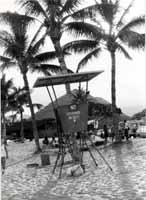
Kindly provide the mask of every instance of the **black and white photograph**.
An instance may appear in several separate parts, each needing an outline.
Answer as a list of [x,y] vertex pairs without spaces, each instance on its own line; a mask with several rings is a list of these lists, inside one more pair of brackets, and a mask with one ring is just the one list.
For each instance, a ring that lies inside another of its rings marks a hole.
[[0,0],[0,59],[1,117],[1,200],[146,200],[146,85],[145,20],[146,6],[144,0],[23,0]]

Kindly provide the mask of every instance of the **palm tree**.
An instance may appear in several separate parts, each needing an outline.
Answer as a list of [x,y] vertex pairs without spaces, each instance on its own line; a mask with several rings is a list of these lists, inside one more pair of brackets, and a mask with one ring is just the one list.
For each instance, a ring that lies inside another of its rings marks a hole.
[[[28,94],[26,90],[25,91],[25,87],[21,88],[18,88],[14,87],[14,92],[10,95],[9,100],[9,106],[11,111],[16,111],[15,115],[13,115],[13,118],[17,116],[19,113],[20,117],[21,126],[20,130],[21,142],[24,142],[24,121],[23,117],[24,107],[25,106],[29,107],[28,100]],[[33,102],[33,108],[37,108],[38,110],[42,108],[43,105],[41,104],[36,103],[34,104]]]
[[12,79],[8,80],[6,80],[6,76],[7,75],[3,74],[1,80],[1,114],[2,120],[1,118],[2,130],[2,135],[1,135],[4,139],[6,142],[6,117],[5,115],[8,110],[9,102],[9,97],[13,91],[13,83]]
[[[68,26],[68,21],[69,19],[73,19],[73,15],[77,12],[78,13],[79,12],[78,7],[82,0],[63,0],[65,1],[57,0],[22,0],[24,1],[19,0],[20,5],[26,10],[26,14],[31,15],[38,16],[42,16],[43,20],[41,27],[46,27],[47,32],[54,46],[57,55],[58,61],[62,70],[62,73],[67,73],[69,72],[66,65],[64,57],[64,52],[61,46],[61,38],[63,33],[66,29]],[[66,92],[70,94],[70,85],[66,83]],[[71,21],[69,24],[70,25]]]
[[[33,0],[18,0],[19,4],[24,8],[25,8],[26,14],[36,16],[40,16],[44,19],[40,28],[45,27],[46,27],[47,33],[50,37],[55,49],[59,63],[63,73],[68,73],[68,72],[64,57],[64,51],[62,50],[61,43],[61,38],[63,34],[63,33],[66,29],[72,22],[68,23],[69,20],[74,18],[74,15],[80,13],[78,7],[81,3],[83,0]],[[66,88],[67,93],[70,93],[70,87],[67,83]]]
[[90,16],[92,23],[85,23],[84,26],[79,26],[80,22],[72,24],[70,24],[69,31],[74,32],[76,36],[80,35],[87,36],[91,39],[86,39],[74,41],[64,45],[64,50],[70,50],[76,52],[83,52],[88,54],[82,59],[78,65],[77,71],[78,71],[87,64],[88,61],[93,57],[98,58],[102,50],[106,50],[110,53],[111,61],[111,96],[113,119],[113,124],[115,128],[115,132],[118,140],[120,139],[118,134],[117,123],[116,101],[116,83],[115,79],[116,75],[116,53],[119,52],[123,54],[127,59],[131,59],[130,55],[126,49],[126,47],[133,49],[144,49],[145,41],[145,34],[142,34],[135,31],[135,28],[145,24],[145,20],[144,16],[138,16],[126,23],[125,22],[125,18],[129,11],[132,5],[131,3],[124,11],[123,10],[121,15],[119,15],[120,8],[119,1],[107,0],[101,0],[101,3],[96,2],[96,4],[80,11],[80,13],[73,17],[80,17],[82,18]]
[[15,116],[18,114],[20,114],[21,127],[20,130],[21,141],[24,142],[24,130],[23,115],[24,110],[23,106],[27,104],[28,102],[28,94],[26,90],[25,91],[25,87],[22,88],[18,88],[14,87],[14,92],[10,95],[9,100],[9,106],[11,110],[15,110],[16,111]]
[[0,60],[3,64],[1,66],[1,70],[5,69],[6,68],[13,67],[17,66],[19,69],[23,77],[25,88],[27,92],[28,96],[28,102],[29,102],[32,119],[33,133],[34,136],[37,149],[36,151],[38,152],[42,149],[40,149],[38,133],[36,124],[34,111],[31,97],[30,93],[30,89],[27,76],[28,71],[30,70],[34,71],[34,69],[39,70],[43,69],[43,72],[49,74],[48,69],[54,72],[56,70],[60,69],[58,66],[52,65],[47,64],[42,62],[49,60],[48,59],[55,56],[55,52],[51,52],[48,56],[48,52],[40,54],[38,54],[38,53],[40,49],[41,45],[43,45],[45,39],[45,35],[38,40],[36,40],[38,32],[36,33],[31,41],[29,41],[27,34],[28,26],[32,23],[34,19],[25,15],[21,15],[17,13],[12,13],[8,12],[6,13],[2,13],[0,14],[0,18],[1,22],[3,22],[9,25],[10,29],[10,31],[1,31],[0,34],[0,43],[4,50],[3,56],[0,56]]

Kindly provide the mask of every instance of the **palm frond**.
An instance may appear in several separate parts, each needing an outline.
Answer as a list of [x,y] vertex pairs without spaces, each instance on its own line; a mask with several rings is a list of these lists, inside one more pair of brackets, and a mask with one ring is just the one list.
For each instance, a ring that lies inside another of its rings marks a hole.
[[58,0],[43,0],[44,5],[47,7],[55,6],[56,7],[61,7],[62,5],[62,1]]
[[127,8],[125,9],[120,18],[119,21],[118,20],[116,27],[117,25],[117,28],[123,25],[123,21],[124,17],[128,14],[131,7],[132,7],[133,3],[135,0],[132,0]]
[[25,50],[26,45],[27,41],[26,42],[27,38],[25,36],[21,35],[17,37],[16,35],[16,37],[12,34],[11,34],[6,31],[1,31],[0,34],[0,45],[4,47],[3,55],[7,55],[7,56],[11,57],[11,59],[18,57],[22,54]]
[[31,17],[26,15],[20,14],[16,12],[15,13],[9,12],[2,12],[4,13],[0,13],[0,21],[5,23],[9,25],[17,24],[21,24],[22,23],[28,25],[29,23],[34,21],[34,18]]
[[62,13],[69,13],[67,14],[74,12],[79,6],[81,2],[81,0],[66,0],[65,4],[64,4],[62,9],[61,12]]
[[50,61],[56,58],[56,52],[54,51],[49,51],[51,52],[47,52],[41,53],[35,56],[34,59],[35,59],[39,62],[43,62]]
[[0,79],[1,83],[1,102],[4,103],[5,103],[8,97],[9,94],[10,96],[13,86],[13,80],[12,79],[6,80],[6,76],[7,75],[3,74],[1,80]]
[[114,2],[110,0],[111,1],[102,1],[102,3],[98,5],[98,10],[100,14],[106,22],[110,24],[110,25],[114,23],[113,22],[114,18],[118,11],[119,7],[119,1],[116,1]]
[[137,49],[143,49],[145,46],[145,34],[141,34],[130,30],[126,30],[122,32],[121,35],[119,35],[120,40],[124,43],[128,45],[130,48]]
[[[10,96],[8,99],[9,104],[8,102],[7,109],[6,113],[7,112],[12,111],[17,111],[18,110],[18,106],[16,101],[13,99],[12,100]],[[19,112],[18,111],[18,113],[19,113]]]
[[[14,48],[13,48],[17,53],[18,51],[18,55],[21,55],[25,53],[27,49],[28,41],[28,37],[24,32],[24,36],[23,34],[19,35],[16,34],[14,39],[15,43],[16,44],[13,43]],[[13,53],[14,57],[16,57],[15,53],[14,55]]]
[[95,49],[88,54],[80,61],[78,65],[77,72],[79,72],[79,70],[85,66],[88,62],[90,60],[91,60],[92,57],[96,57],[96,59],[99,55],[101,51],[101,48],[97,48]]
[[13,91],[9,97],[8,102],[9,100],[9,106],[10,104],[11,108],[15,108],[13,109],[17,108],[17,110],[21,108],[22,108],[23,105],[28,103],[28,93],[25,88],[26,87],[21,88],[17,88],[15,87],[14,86]]
[[122,28],[119,32],[117,37],[120,37],[118,36],[124,33],[122,32],[126,32],[125,31],[130,29],[139,27],[140,26],[145,24],[145,16],[140,16],[138,17],[137,17],[133,19],[129,22],[123,27]]
[[122,45],[118,44],[117,45],[117,49],[118,51],[123,53],[126,58],[131,60],[132,59],[128,52],[126,50]]
[[15,44],[9,45],[6,49],[5,48],[4,55],[8,55],[9,56],[13,59],[17,59],[21,56],[19,55],[23,55],[21,53],[22,48],[18,45],[14,43]]
[[11,60],[12,59],[4,56],[0,56],[0,61],[3,62],[10,62]]
[[84,103],[88,101],[87,100],[88,93],[81,88],[78,89],[80,90],[78,90],[74,93],[72,93],[73,99],[73,103],[78,103],[76,102],[80,103]]
[[43,74],[49,76],[47,75],[51,75],[51,73],[50,72],[54,73],[61,72],[61,70],[60,66],[51,64],[42,64],[38,65],[32,67],[34,68],[31,68],[31,71],[34,72],[42,72]]
[[[16,52],[25,52],[25,51],[27,47],[27,30],[28,26],[34,19],[25,15],[21,15],[17,13],[13,13],[7,12],[5,13],[1,13],[0,15],[0,19],[7,24],[8,24],[11,30],[11,39],[9,35],[9,38],[8,37],[8,32],[6,37],[6,32],[3,40],[3,41],[7,39],[7,41],[9,44],[9,49],[6,50],[7,54],[13,51]],[[13,55],[15,58],[14,52]],[[10,40],[8,42],[8,39]],[[7,45],[8,43],[5,45]]]
[[48,12],[48,9],[51,13],[51,9],[54,13],[54,14],[58,15],[61,10],[63,7],[63,2],[59,0],[43,0],[43,1],[45,8],[48,8],[46,9]]
[[145,34],[138,34],[134,36],[136,37],[134,38],[133,36],[131,39],[128,44],[128,46],[132,48],[133,49],[143,49],[144,51],[145,45]]
[[10,78],[7,82],[6,79],[6,75],[4,74],[1,79],[1,85],[2,89],[7,90],[8,90],[13,87],[13,80],[11,79]]
[[107,22],[111,24],[113,21],[115,15],[117,14],[119,6],[119,0],[114,1],[116,2],[108,1],[101,1],[101,3],[98,3],[96,0],[96,3],[92,5],[79,10],[80,11],[77,11],[70,15],[65,18],[64,21],[69,17],[74,19],[79,20],[90,19],[94,21],[94,19],[97,23],[101,24],[96,20],[98,14],[100,14]]
[[24,92],[26,93],[19,94],[17,98],[17,102],[18,101],[20,105],[23,105],[28,103],[28,92]]
[[23,32],[26,33],[26,30],[29,24],[33,22],[34,22],[35,19],[26,15],[19,14],[15,12],[16,13],[6,12],[4,13],[0,13],[0,21],[4,23],[9,25],[12,30],[12,32],[18,35],[21,35]]
[[92,5],[79,10],[80,11],[77,11],[72,14],[65,17],[64,18],[63,20],[65,21],[66,19],[70,17],[71,18],[75,19],[76,20],[82,20],[87,19],[91,18],[89,19],[94,19],[96,16],[97,12],[99,8],[99,4],[98,3],[93,5]]
[[42,30],[42,29],[44,26],[42,23],[40,26],[33,37],[29,45],[27,52],[31,51],[30,50],[29,48],[31,48],[34,44],[35,42],[36,44],[36,40],[38,36]]
[[2,64],[0,66],[0,71],[2,71],[7,68],[13,67],[17,65],[17,63],[10,58],[4,56],[0,56],[0,61]]
[[70,51],[76,53],[82,53],[82,52],[86,53],[92,50],[94,49],[92,48],[98,47],[96,46],[100,43],[94,40],[75,40],[77,41],[73,41],[68,43],[63,46],[63,49],[66,51]]
[[3,47],[8,48],[6,47],[10,45],[14,42],[14,38],[13,35],[12,35],[6,31],[1,31],[0,34],[0,45]]
[[83,22],[71,22],[69,23],[68,23],[64,26],[66,26],[66,31],[70,33],[75,35],[77,37],[81,36],[85,36],[90,38],[94,38],[94,39],[96,38],[97,40],[102,38],[103,34],[103,30],[101,28],[89,23]]
[[[37,0],[38,4],[39,2],[40,10],[37,14],[37,15],[41,15],[39,14],[43,15],[47,26],[48,26],[48,25],[51,20],[51,24],[54,20],[55,23],[55,18],[61,17],[60,12],[60,11],[62,8],[62,2],[59,0],[42,0],[41,2]],[[29,0],[27,1],[31,2]]]
[[46,33],[42,38],[37,41],[33,46],[30,46],[27,52],[28,54],[33,56],[33,55],[37,54],[40,50],[40,47],[44,45],[46,37]]
[[37,16],[39,16],[41,14],[44,16],[46,16],[46,14],[45,10],[42,6],[38,0],[22,0],[24,1],[20,0],[17,0],[17,2],[22,6],[20,7],[25,8],[26,14],[31,15],[31,14]]
[[17,63],[12,61],[8,61],[10,62],[3,62],[0,66],[0,70],[2,71],[7,68],[10,68],[16,66]]

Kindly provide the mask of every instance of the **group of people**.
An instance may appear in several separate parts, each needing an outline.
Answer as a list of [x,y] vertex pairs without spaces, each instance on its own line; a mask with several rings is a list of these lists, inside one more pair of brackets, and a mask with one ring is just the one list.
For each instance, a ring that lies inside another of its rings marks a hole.
[[[123,125],[124,126],[121,126],[119,125],[118,129],[120,137],[123,139],[126,138],[127,141],[129,138],[129,132],[130,128],[126,120],[124,120]],[[105,140],[105,143],[107,143],[108,138],[111,137],[113,142],[114,139],[115,137],[115,134],[113,130],[113,127],[112,127],[109,129],[106,124],[105,126],[104,124],[103,129],[103,136]],[[133,130],[136,132],[136,129]]]
[[50,145],[53,147],[57,147],[58,145],[57,146],[58,143],[55,137],[56,136],[52,136],[51,142],[48,138],[48,136],[45,136],[42,142],[45,147],[49,147],[47,146]]

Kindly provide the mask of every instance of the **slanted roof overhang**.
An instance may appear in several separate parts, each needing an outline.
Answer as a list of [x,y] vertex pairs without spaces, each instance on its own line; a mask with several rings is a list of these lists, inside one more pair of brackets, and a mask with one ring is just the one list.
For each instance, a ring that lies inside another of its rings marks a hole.
[[39,87],[59,85],[63,84],[72,83],[86,82],[92,79],[96,76],[102,73],[103,71],[101,70],[99,71],[84,72],[80,73],[74,73],[68,74],[56,75],[44,77],[41,77],[37,79],[33,87]]

